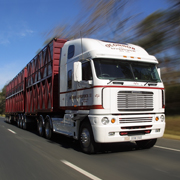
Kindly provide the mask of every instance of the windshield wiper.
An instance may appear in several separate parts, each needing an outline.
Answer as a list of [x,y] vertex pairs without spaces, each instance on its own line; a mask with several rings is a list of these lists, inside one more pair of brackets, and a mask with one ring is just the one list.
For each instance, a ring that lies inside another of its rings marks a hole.
[[150,83],[148,80],[144,85],[145,87],[147,83],[149,86],[157,86],[157,81],[154,82],[156,83]]
[[149,81],[148,81],[144,84],[145,87],[147,83],[148,85]]
[[[110,84],[111,82],[117,80],[121,80],[117,78],[111,80],[109,80],[111,81],[106,84]],[[125,83],[123,82],[115,82],[117,83],[114,82],[113,84],[119,84],[123,85]]]

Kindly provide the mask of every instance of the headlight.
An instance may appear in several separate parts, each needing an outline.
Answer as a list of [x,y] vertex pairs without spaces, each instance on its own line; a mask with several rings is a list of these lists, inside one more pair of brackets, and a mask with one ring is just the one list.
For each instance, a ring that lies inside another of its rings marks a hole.
[[161,121],[162,123],[165,119],[165,116],[163,115],[160,116]]
[[109,119],[107,117],[103,117],[101,121],[103,123],[101,124],[107,125],[109,123]]

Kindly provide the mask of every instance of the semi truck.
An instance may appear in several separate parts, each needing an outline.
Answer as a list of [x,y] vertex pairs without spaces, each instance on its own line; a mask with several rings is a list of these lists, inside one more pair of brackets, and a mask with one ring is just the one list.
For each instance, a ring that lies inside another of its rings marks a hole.
[[165,128],[165,97],[164,86],[160,75],[160,71],[157,67],[158,62],[155,56],[149,55],[142,47],[132,44],[122,44],[87,38],[81,38],[72,40],[58,39],[54,38],[28,63],[6,87],[6,120],[9,122],[15,122],[19,128],[27,129],[30,124],[36,123],[39,135],[44,136],[48,139],[52,138],[53,133],[59,133],[70,137],[79,141],[82,151],[89,154],[97,152],[103,143],[135,142],[139,148],[150,148],[154,146],[158,138],[163,136]]

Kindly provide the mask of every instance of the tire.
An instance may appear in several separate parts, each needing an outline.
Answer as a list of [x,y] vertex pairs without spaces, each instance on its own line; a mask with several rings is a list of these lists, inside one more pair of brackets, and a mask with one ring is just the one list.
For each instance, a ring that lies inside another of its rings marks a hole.
[[40,120],[38,124],[38,130],[39,136],[43,137],[44,135],[44,131],[43,122],[40,118]]
[[23,119],[20,119],[19,122],[19,127],[22,128],[23,126]]
[[152,139],[148,140],[136,141],[136,143],[139,149],[148,149],[152,148],[155,144],[157,140],[158,139]]
[[88,154],[92,154],[97,152],[99,149],[100,145],[95,142],[94,139],[91,126],[89,122],[87,121],[85,121],[81,126],[80,128],[79,139],[80,144],[82,151]]
[[50,140],[51,138],[52,140],[52,134],[53,134],[52,130],[50,126],[50,122],[48,121],[46,121],[45,128],[45,137]]
[[8,121],[9,124],[12,124],[12,116],[9,116]]
[[17,122],[17,126],[20,127],[20,119],[18,117]]
[[21,119],[22,119],[20,113],[18,116],[17,123],[17,127],[21,128],[20,127],[20,123]]
[[25,130],[27,130],[27,122],[26,124],[25,119],[23,119],[22,122],[22,128]]

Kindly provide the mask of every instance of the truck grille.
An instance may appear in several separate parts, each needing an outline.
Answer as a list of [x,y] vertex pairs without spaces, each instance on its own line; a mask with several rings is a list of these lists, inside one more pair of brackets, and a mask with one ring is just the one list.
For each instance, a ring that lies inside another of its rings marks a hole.
[[152,119],[154,118],[150,117],[132,117],[130,118],[119,118],[119,123],[146,123],[149,122],[147,123],[152,122]]
[[144,111],[153,110],[153,92],[135,91],[119,91],[117,97],[117,106],[119,111]]

